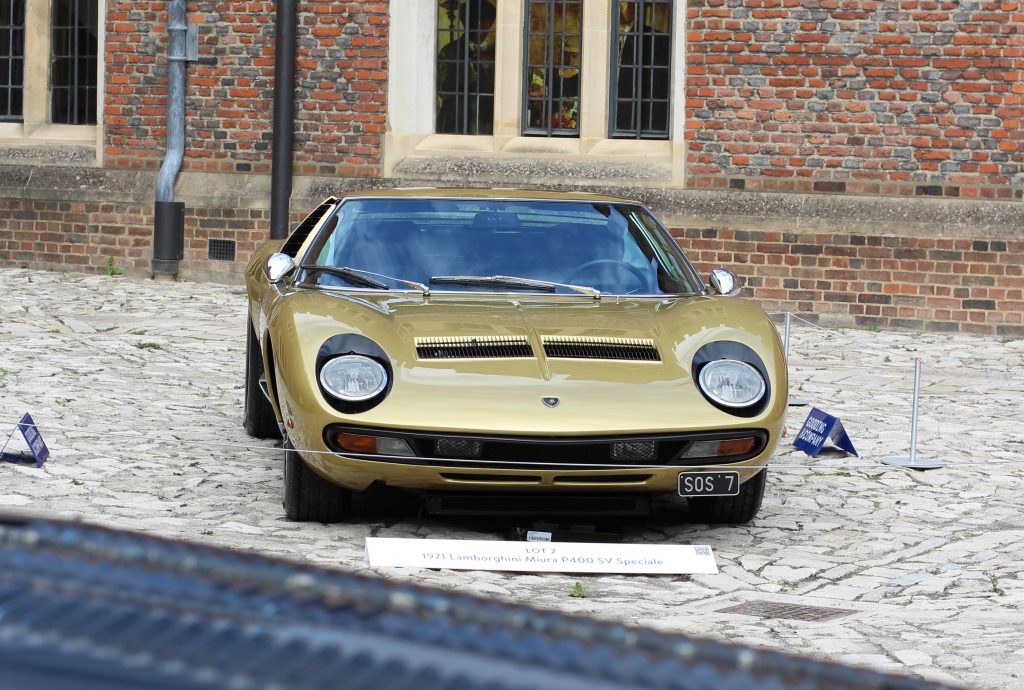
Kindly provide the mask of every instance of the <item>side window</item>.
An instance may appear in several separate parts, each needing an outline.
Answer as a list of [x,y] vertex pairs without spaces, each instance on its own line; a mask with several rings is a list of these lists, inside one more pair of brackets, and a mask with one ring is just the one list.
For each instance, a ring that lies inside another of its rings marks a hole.
[[583,4],[581,0],[533,0],[527,6],[526,31],[524,102],[524,134],[539,136],[579,136],[580,75],[582,67],[582,18]]
[[656,139],[668,139],[671,85],[672,25],[672,0],[625,0],[618,3],[617,19],[614,23],[614,40],[612,47],[610,134],[611,138]]
[[445,134],[488,135],[493,133],[494,109],[496,33],[496,9],[490,0],[437,0],[438,29],[437,42],[436,97],[436,132]]

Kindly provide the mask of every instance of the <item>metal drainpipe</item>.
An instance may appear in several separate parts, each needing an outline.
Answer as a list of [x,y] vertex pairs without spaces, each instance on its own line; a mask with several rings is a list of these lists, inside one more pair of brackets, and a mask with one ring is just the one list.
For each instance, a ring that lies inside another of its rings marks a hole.
[[272,159],[271,213],[270,239],[285,239],[289,233],[289,207],[292,188],[295,105],[295,94],[294,83],[296,72],[297,13],[296,0],[278,0],[276,7],[275,32],[275,72]]
[[186,37],[188,29],[186,10],[186,0],[171,0],[168,4],[168,72],[167,151],[157,179],[155,209],[152,270],[156,274],[177,274],[178,263],[183,257],[184,233],[184,202],[174,202],[174,185],[183,160],[185,143],[185,89],[187,54]]

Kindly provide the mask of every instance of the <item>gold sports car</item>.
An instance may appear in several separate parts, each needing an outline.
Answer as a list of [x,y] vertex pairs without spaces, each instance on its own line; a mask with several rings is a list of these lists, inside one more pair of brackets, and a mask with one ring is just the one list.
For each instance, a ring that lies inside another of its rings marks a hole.
[[541,516],[575,513],[611,515],[642,512],[657,493],[686,497],[693,520],[716,523],[746,523],[758,512],[765,488],[765,466],[782,432],[788,396],[787,370],[777,330],[758,305],[736,297],[735,276],[718,268],[706,286],[665,228],[642,205],[628,200],[584,194],[436,189],[380,191],[323,201],[284,241],[271,241],[254,254],[246,273],[249,310],[244,425],[254,437],[284,436],[284,508],[291,520],[329,522],[345,519],[355,493],[380,484],[422,493],[431,511],[454,513],[506,512]]

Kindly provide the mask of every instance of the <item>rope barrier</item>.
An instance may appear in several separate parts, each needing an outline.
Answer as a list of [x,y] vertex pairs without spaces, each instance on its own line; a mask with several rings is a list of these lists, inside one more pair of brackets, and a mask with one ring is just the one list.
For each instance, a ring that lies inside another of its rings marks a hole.
[[[172,444],[180,447],[185,446],[230,449],[253,452],[282,452],[280,446],[266,446],[219,441],[205,441],[197,439],[161,438],[136,432],[100,431],[68,427],[46,427],[51,431],[71,436],[88,437],[115,437],[160,444]],[[1017,403],[998,398],[956,377],[937,366],[927,363],[917,355],[881,347],[845,332],[827,328],[792,313],[792,318],[828,335],[844,338],[868,350],[919,361],[931,370],[965,390],[1003,406]],[[808,470],[812,471],[835,470],[865,470],[880,471],[914,469],[903,467],[857,461],[822,464],[794,464],[768,463],[765,467],[772,470]],[[964,467],[1023,464],[1024,458],[1016,455],[1012,458],[993,458],[981,461],[962,461],[954,463],[956,467]],[[552,467],[605,469],[612,468],[622,469],[624,465],[564,463],[543,463]],[[738,469],[736,464],[708,464],[704,465],[685,465],[691,469]],[[335,452],[311,449],[299,449],[305,455],[339,455]],[[537,462],[502,461],[505,466],[537,466]],[[1018,416],[991,410],[991,415],[999,418],[1016,420]],[[964,393],[925,393],[923,397],[947,397]],[[16,428],[20,425],[42,428],[38,425],[21,425],[20,420],[0,423]],[[659,469],[665,466],[646,466],[636,465],[629,469]]]
[[[46,427],[51,431],[71,436],[93,437],[100,436],[109,436],[156,443],[174,443],[179,446],[209,448],[220,448],[261,452],[280,453],[283,449],[279,446],[264,446],[230,442],[155,438],[151,436],[134,432],[102,432],[66,427]],[[869,470],[878,471],[901,470],[905,468],[858,461],[809,464],[768,463],[763,467],[775,471],[809,470],[814,471],[837,470]],[[638,470],[665,469],[664,465],[634,465],[591,463],[557,463],[543,462],[545,466],[556,468],[597,469],[623,469]],[[1024,464],[1024,455],[1011,458],[995,458],[982,461],[967,460],[956,462],[955,467],[967,467]],[[679,466],[686,469],[725,470],[750,469],[750,466],[717,463]],[[500,463],[512,467],[521,466],[536,467],[539,463],[535,461],[504,461]],[[295,449],[303,454],[336,456],[340,453],[311,449]],[[23,424],[19,421],[1,422],[0,424],[18,425],[43,429],[42,424]]]

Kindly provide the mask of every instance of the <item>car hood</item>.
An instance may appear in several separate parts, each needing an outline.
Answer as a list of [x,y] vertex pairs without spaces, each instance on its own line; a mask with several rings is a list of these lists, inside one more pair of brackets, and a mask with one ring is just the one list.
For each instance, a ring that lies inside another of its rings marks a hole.
[[[293,406],[340,416],[357,425],[401,427],[421,430],[482,431],[513,434],[656,433],[692,427],[725,429],[766,425],[766,420],[778,418],[785,405],[788,384],[777,331],[758,306],[740,299],[702,296],[666,299],[524,295],[515,297],[387,295],[298,290],[281,298],[270,315],[275,354]],[[355,333],[377,342],[390,358],[394,377],[391,391],[380,405],[359,414],[340,415],[323,399],[315,380],[315,360],[320,346],[334,335]],[[716,409],[699,393],[690,371],[694,352],[713,341],[736,341],[759,353],[768,372],[772,401],[758,417],[743,419]],[[491,356],[495,339],[528,345],[526,357]],[[649,350],[657,350],[656,360],[578,358],[582,355],[629,356],[638,349]],[[544,343],[567,342],[569,358],[545,355]],[[473,356],[454,358],[430,358],[430,354],[466,354],[456,346],[475,342]],[[544,404],[542,398],[559,398],[555,408]]]

